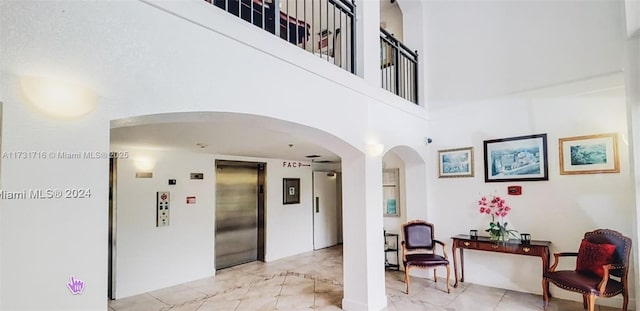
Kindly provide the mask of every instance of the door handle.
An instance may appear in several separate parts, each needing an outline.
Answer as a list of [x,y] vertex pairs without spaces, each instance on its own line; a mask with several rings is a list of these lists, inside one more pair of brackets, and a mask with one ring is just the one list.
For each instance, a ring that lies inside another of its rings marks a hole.
[[315,197],[315,212],[318,213],[319,213],[319,199],[320,199],[319,197]]

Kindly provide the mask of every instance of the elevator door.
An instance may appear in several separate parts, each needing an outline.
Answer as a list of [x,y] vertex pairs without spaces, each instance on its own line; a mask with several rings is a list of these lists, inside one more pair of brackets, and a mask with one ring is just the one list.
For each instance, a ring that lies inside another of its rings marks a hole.
[[258,169],[255,165],[251,167],[246,167],[234,165],[226,165],[216,164],[216,181],[215,262],[216,270],[240,264],[258,260]]

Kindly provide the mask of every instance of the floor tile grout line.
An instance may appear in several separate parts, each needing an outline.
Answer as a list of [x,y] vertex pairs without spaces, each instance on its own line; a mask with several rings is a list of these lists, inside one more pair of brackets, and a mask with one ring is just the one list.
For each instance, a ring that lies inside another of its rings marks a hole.
[[[286,282],[288,276],[285,275],[284,278],[283,282],[280,286],[280,290],[277,296],[276,297],[276,304],[275,306],[277,310],[278,306],[278,305],[280,297],[281,296],[284,285]],[[288,270],[287,271],[288,273]]]
[[149,293],[145,293],[145,294],[150,296],[154,299],[160,302],[165,305],[163,308],[170,307],[171,307],[171,305],[167,303],[166,303],[158,298]]
[[[253,285],[257,283],[265,281],[270,280],[278,276],[285,276],[285,280],[287,276],[294,276],[302,278],[314,280],[314,286],[316,281],[342,286],[341,282],[337,281],[333,281],[329,279],[320,278],[316,276],[306,274],[287,270],[279,274],[275,274],[268,276],[259,276],[263,279],[253,281],[248,283],[244,283],[240,285],[233,287],[225,289],[224,293],[234,290]],[[166,305],[162,310],[169,310],[178,307],[182,306],[199,301],[203,301],[213,297],[217,296],[219,293],[216,292],[215,294],[210,294],[200,298],[185,301],[181,303],[177,304],[171,305],[148,293],[145,293],[157,300]],[[186,285],[180,284],[189,289],[197,292],[202,293],[196,289],[190,287]],[[278,296],[282,293],[282,284],[281,286],[280,292]],[[315,292],[314,294],[314,306],[315,304]],[[245,273],[247,272],[238,271],[237,272]],[[240,304],[235,308],[236,311]],[[202,305],[197,308],[199,309]]]
[[500,298],[495,306],[494,305],[493,311],[496,311],[500,305],[500,304],[504,299],[505,295],[506,297],[507,290],[504,290],[501,297]]

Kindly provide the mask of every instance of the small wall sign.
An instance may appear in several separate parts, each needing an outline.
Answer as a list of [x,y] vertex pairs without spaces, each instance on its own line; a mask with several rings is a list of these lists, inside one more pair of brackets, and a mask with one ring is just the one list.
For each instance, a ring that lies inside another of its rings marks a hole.
[[283,163],[282,167],[291,168],[312,167],[311,166],[311,164],[307,163],[300,162],[296,161],[283,161]]
[[186,203],[189,204],[195,204],[196,202],[196,196],[189,196],[187,197],[186,198]]

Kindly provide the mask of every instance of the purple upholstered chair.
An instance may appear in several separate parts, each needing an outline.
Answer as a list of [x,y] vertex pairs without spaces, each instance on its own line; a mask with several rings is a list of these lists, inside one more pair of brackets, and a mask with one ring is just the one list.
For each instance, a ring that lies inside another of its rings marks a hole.
[[[436,267],[442,266],[446,267],[447,275],[446,281],[447,293],[450,293],[449,285],[450,271],[449,262],[444,243],[434,239],[433,224],[420,220],[414,220],[402,225],[402,229],[404,234],[404,241],[402,241],[403,264],[405,269],[405,280],[407,291],[409,295],[410,281],[409,269],[413,267],[428,269],[434,268],[434,281],[437,282],[436,275]],[[443,256],[436,254],[435,244],[441,244]]]

